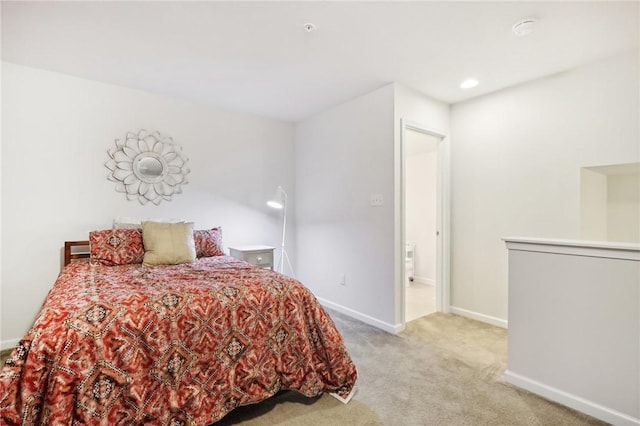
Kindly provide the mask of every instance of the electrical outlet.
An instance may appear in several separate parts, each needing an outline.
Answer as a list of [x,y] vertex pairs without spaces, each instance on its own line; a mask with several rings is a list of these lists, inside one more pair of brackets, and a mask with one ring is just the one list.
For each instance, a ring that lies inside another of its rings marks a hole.
[[383,204],[383,195],[381,194],[371,194],[370,199],[370,205],[373,206],[382,206]]
[[344,273],[340,273],[339,276],[339,284],[343,286],[346,285],[346,278]]

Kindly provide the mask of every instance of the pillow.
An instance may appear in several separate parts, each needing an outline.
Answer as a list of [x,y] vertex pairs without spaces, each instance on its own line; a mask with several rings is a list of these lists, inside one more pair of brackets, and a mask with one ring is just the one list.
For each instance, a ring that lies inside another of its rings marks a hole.
[[142,263],[144,255],[143,239],[141,230],[137,229],[110,229],[106,230],[94,231],[89,233],[90,251],[90,263],[93,265],[102,265],[111,266],[129,264]]
[[142,227],[141,222],[147,220],[145,221],[161,222],[178,223],[185,222],[184,220],[174,219],[164,219],[150,218],[142,219],[134,217],[116,217],[113,221],[113,229],[141,229]]
[[116,217],[113,222],[113,229],[141,229],[141,220],[137,218],[129,217]]
[[196,255],[193,226],[192,222],[173,223],[146,221],[142,221],[142,234],[145,252],[144,254],[143,265],[148,266],[168,264],[173,264],[190,263],[195,261]]
[[222,232],[221,227],[215,227],[209,230],[198,230],[194,231],[194,238],[197,257],[205,257],[220,256],[225,254],[224,251],[222,241]]

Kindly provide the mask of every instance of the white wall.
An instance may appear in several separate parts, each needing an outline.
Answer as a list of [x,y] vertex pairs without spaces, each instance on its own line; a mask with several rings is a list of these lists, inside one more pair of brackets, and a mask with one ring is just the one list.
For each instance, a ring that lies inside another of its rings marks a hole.
[[628,163],[626,164],[608,165],[585,168],[581,170],[581,237],[588,240],[628,242],[640,242],[640,163]]
[[[65,240],[87,239],[89,230],[109,228],[115,216],[170,218],[183,218],[195,221],[196,229],[222,225],[225,244],[268,244],[279,247],[282,217],[264,204],[280,183],[290,192],[294,191],[294,148],[295,128],[292,124],[224,110],[204,105],[3,62],[2,75],[2,271],[1,340],[5,346],[26,332],[59,271],[61,248]],[[104,166],[115,140],[141,128],[158,131],[171,137],[182,146],[191,170],[182,194],[177,194],[171,202],[142,206],[136,201],[127,201],[124,194],[115,192],[115,184],[106,179],[109,172]],[[291,214],[288,243],[294,255],[295,225]]]
[[586,168],[581,168],[581,193],[580,197],[581,207],[581,228],[580,235],[582,239],[589,240],[607,240],[607,175]]
[[[327,305],[388,331],[400,331],[402,310],[401,275],[404,264],[404,251],[400,244],[401,231],[400,210],[400,119],[405,118],[438,129],[448,130],[449,109],[447,104],[431,100],[423,95],[397,84],[391,84],[340,105],[297,124],[296,143],[296,200],[298,277]],[[383,206],[371,207],[370,200],[371,194],[383,194]],[[346,286],[339,285],[339,277],[344,272],[346,279]]]
[[[386,329],[393,327],[394,315],[394,160],[393,85],[387,85],[375,91],[340,105],[297,124],[296,145],[296,204],[298,277],[308,286],[323,303]],[[370,194],[383,194],[384,203],[381,207],[371,207]],[[345,274],[345,286],[338,284],[341,272]]]
[[640,175],[636,173],[634,174],[627,174],[611,175],[607,177],[607,226],[608,238],[610,241],[633,242],[640,242]]
[[506,381],[615,425],[640,425],[640,245],[628,243],[596,242],[518,238],[507,240],[509,266],[509,309],[508,364],[505,376]]
[[580,238],[580,167],[635,162],[640,156],[639,59],[636,51],[452,106],[452,305],[466,310],[502,320],[507,320],[507,253],[500,238],[511,235],[560,238]]
[[395,164],[394,168],[395,208],[394,212],[395,258],[395,317],[396,331],[402,328],[403,292],[402,271],[405,267],[404,250],[402,243],[402,215],[401,206],[402,174],[401,138],[403,130],[402,121],[415,124],[446,137],[439,142],[438,155],[440,186],[443,196],[443,204],[442,208],[445,214],[441,219],[439,240],[435,243],[442,246],[443,262],[442,277],[443,291],[447,296],[440,295],[444,302],[443,310],[448,311],[448,291],[446,287],[449,280],[449,271],[447,267],[449,260],[448,248],[449,244],[449,218],[445,215],[449,208],[448,195],[449,191],[450,133],[450,106],[443,102],[434,100],[421,93],[400,84],[395,84],[394,111],[394,147]]

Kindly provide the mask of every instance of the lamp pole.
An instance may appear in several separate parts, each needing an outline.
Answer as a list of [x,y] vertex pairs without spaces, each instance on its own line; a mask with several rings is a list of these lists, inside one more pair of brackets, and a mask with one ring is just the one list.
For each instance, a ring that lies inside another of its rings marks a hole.
[[283,220],[282,233],[281,250],[281,254],[279,264],[279,272],[284,274],[284,265],[285,259],[290,269],[292,278],[296,278],[287,252],[285,247],[286,225],[287,206],[288,202],[288,197],[286,191],[280,185],[277,190],[281,192],[283,199]]
[[286,251],[285,246],[286,221],[287,209],[287,194],[281,186],[278,186],[279,189],[283,195],[284,199],[283,200],[283,222],[282,231],[281,252],[279,266],[279,272],[284,274],[284,259]]

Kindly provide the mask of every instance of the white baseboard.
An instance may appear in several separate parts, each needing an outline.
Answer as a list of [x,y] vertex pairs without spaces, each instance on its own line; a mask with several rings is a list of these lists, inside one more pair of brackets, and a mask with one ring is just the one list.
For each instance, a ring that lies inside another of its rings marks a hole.
[[640,419],[629,416],[625,414],[569,393],[544,384],[512,372],[508,370],[504,373],[504,380],[511,384],[539,395],[550,400],[574,409],[604,421],[616,425],[629,425],[640,426]]
[[379,320],[370,316],[327,300],[319,297],[316,297],[319,302],[324,306],[330,309],[332,309],[351,317],[377,328],[390,333],[396,334],[400,332],[405,328],[401,325],[393,325]]
[[496,326],[503,328],[508,328],[508,321],[498,318],[479,313],[450,305],[449,310],[450,313],[455,314],[466,317],[483,322]]
[[16,338],[17,339],[13,339],[0,341],[0,351],[3,351],[8,349],[12,349],[19,343],[20,339]]

